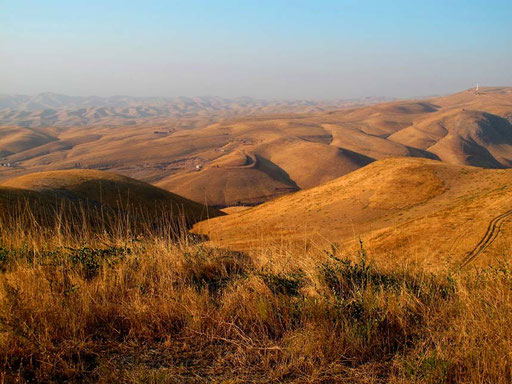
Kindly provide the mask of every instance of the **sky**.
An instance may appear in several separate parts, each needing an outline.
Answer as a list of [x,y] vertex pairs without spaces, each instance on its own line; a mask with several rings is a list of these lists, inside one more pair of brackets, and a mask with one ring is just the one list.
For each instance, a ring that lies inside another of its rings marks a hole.
[[226,97],[246,96],[270,99],[342,99],[372,96],[403,97],[435,95],[463,90],[476,85],[512,85],[512,0],[211,0],[86,0],[0,0],[0,94],[35,94],[41,92],[54,92],[72,95],[189,96],[212,95]]

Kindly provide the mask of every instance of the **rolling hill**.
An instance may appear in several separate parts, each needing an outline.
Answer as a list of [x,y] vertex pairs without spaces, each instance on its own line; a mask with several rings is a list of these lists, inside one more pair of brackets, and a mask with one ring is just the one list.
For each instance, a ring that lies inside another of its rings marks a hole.
[[212,96],[196,97],[138,97],[122,96],[100,97],[95,96],[81,97],[46,92],[35,95],[0,95],[0,124],[13,125],[36,128],[45,127],[66,127],[108,125],[112,126],[149,124],[157,125],[164,119],[179,119],[182,123],[199,122],[204,123],[218,118],[242,115],[243,116],[274,113],[290,113],[319,111],[329,108],[344,106],[362,105],[383,100],[378,98],[369,98],[326,102],[307,100],[264,100],[247,97],[225,98]]
[[63,201],[79,207],[92,208],[104,208],[109,212],[120,211],[131,212],[135,217],[142,215],[153,218],[174,216],[178,219],[184,218],[189,225],[206,218],[223,214],[212,208],[207,207],[151,185],[128,177],[108,172],[93,170],[69,170],[67,171],[53,171],[31,174],[8,180],[0,185],[0,204],[4,213],[16,208],[18,204],[26,201],[38,208],[47,208],[52,213],[52,208],[58,210]]
[[[242,117],[219,115],[209,111],[181,118],[141,119],[130,125],[100,125],[89,123],[83,126],[55,126],[26,128],[0,127],[0,163],[9,163],[10,167],[0,167],[0,181],[26,173],[66,169],[95,169],[112,171],[145,181],[195,201],[213,206],[254,205],[299,190],[313,187],[350,173],[374,161],[390,157],[414,157],[438,160],[457,165],[469,165],[495,169],[511,167],[512,160],[512,87],[486,87],[476,93],[473,89],[446,96],[419,100],[405,100],[353,107],[303,109],[301,113],[247,114]],[[279,111],[269,103],[264,111]]]
[[[273,248],[286,244],[299,252],[312,248],[328,249],[334,242],[346,251],[359,247],[359,237],[371,253],[387,257],[402,257],[406,261],[428,259],[429,264],[443,263],[449,260],[459,262],[474,249],[486,233],[490,222],[512,208],[512,170],[494,170],[449,164],[433,160],[414,158],[391,158],[375,162],[361,169],[317,187],[297,192],[252,208],[196,224],[194,231],[208,235],[214,245],[241,250]],[[510,247],[508,236],[501,236],[478,258],[483,261],[488,255],[499,256]],[[504,221],[499,229],[507,234],[512,227]]]

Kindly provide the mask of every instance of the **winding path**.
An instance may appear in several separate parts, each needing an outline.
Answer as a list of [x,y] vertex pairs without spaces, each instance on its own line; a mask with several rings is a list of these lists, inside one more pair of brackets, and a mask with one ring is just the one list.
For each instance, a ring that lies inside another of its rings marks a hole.
[[490,223],[484,236],[471,252],[466,255],[462,262],[461,267],[465,267],[466,266],[476,259],[478,255],[492,244],[498,236],[500,232],[501,228],[503,224],[512,214],[512,210],[510,210],[492,219]]

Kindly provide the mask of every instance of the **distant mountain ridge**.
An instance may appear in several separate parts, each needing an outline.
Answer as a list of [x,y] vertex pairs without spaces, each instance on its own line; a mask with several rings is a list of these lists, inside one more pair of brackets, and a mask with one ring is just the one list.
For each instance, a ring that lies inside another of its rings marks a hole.
[[367,98],[327,102],[308,100],[266,100],[247,97],[226,98],[214,96],[184,97],[137,97],[117,95],[108,97],[88,96],[71,96],[48,92],[31,95],[0,95],[0,124],[30,127],[63,126],[106,124],[114,125],[139,123],[158,118],[188,118],[206,114],[213,116],[223,116],[248,115],[262,113],[297,113],[318,111],[346,106],[364,105],[390,99],[371,97]]
[[[42,110],[50,108],[76,108],[99,107],[129,107],[135,105],[160,105],[172,103],[188,105],[219,106],[233,102],[270,104],[273,101],[268,101],[246,97],[226,98],[214,96],[182,97],[137,97],[121,95],[117,95],[105,97],[95,96],[70,96],[63,94],[48,92],[45,92],[34,95],[0,95],[0,109],[6,108],[26,110]],[[309,101],[302,101],[302,103],[312,105],[316,103]]]

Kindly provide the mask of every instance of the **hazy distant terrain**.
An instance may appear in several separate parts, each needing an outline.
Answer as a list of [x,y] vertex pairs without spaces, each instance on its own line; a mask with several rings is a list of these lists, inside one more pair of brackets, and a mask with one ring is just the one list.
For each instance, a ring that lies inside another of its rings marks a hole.
[[[305,100],[264,100],[247,97],[231,98],[232,99],[211,96],[201,97],[135,97],[123,96],[101,97],[94,96],[86,97],[77,97],[51,93],[43,93],[32,96],[22,95],[0,95],[0,124],[17,125],[28,127],[42,127],[55,126],[62,127],[92,125],[115,125],[149,123],[159,123],[162,118],[191,118],[207,120],[215,118],[239,115],[248,115],[266,113],[274,113],[309,112],[344,106],[362,105],[385,100],[382,98],[369,98],[328,102]],[[194,128],[194,123],[189,125]]]

